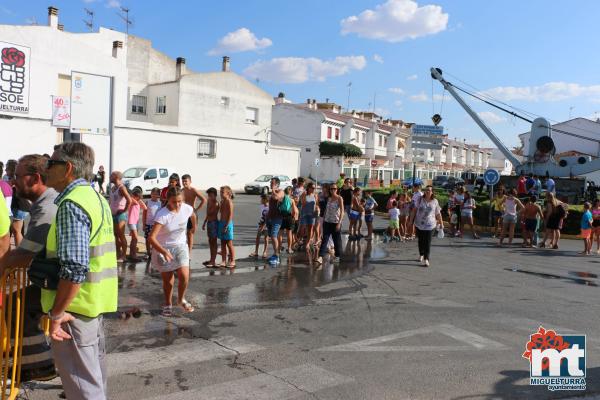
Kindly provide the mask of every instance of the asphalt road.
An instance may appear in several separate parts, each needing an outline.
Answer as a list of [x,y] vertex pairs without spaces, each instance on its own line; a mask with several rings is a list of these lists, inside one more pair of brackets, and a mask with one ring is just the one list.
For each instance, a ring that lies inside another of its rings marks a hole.
[[[286,257],[279,268],[266,267],[262,261],[248,259],[257,217],[258,196],[236,196],[238,265],[235,271],[208,271],[199,265],[206,255],[205,239],[199,237],[192,258],[192,277],[188,297],[196,306],[196,311],[166,319],[159,315],[162,297],[160,279],[145,268],[145,264],[121,266],[120,313],[107,318],[110,399],[540,399],[568,398],[585,394],[593,398],[600,393],[600,315],[598,311],[600,256],[580,257],[581,241],[563,241],[560,250],[497,248],[491,239],[434,239],[431,268],[418,266],[416,243],[346,242],[340,265],[325,264],[321,269],[310,263],[304,253]],[[550,391],[544,386],[529,386],[529,362],[521,356],[530,337],[541,325],[560,334],[587,334],[587,388],[586,392]],[[27,385],[23,399],[54,399],[60,394],[60,380]]]

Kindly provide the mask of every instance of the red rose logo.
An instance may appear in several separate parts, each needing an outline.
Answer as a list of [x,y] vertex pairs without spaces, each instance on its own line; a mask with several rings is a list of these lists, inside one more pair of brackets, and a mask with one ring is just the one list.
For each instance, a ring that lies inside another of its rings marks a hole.
[[25,63],[25,54],[21,51],[13,47],[7,48],[2,49],[2,53],[1,58],[2,58],[2,62],[9,65],[13,65],[17,67],[23,67]]

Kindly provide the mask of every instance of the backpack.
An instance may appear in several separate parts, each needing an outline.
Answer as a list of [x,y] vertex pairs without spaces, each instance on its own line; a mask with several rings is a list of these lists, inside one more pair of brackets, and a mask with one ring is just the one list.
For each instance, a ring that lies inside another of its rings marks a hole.
[[286,195],[285,194],[283,198],[281,201],[278,206],[279,211],[283,216],[287,216],[291,215],[291,207],[292,207],[290,198]]

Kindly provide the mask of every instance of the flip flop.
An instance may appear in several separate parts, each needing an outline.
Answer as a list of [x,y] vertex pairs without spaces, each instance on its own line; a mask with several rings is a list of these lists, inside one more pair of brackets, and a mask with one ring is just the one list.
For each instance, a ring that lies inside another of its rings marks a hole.
[[162,316],[167,317],[172,317],[173,314],[172,305],[168,305],[163,306],[161,313]]
[[190,303],[185,299],[181,301],[180,305],[185,312],[193,312],[194,310],[194,308],[191,303]]
[[214,264],[211,263],[210,260],[206,260],[208,261],[205,261],[201,264],[208,268],[213,267],[214,267]]
[[227,267],[231,269],[236,267],[236,266],[235,262],[229,262],[228,264],[227,262]]

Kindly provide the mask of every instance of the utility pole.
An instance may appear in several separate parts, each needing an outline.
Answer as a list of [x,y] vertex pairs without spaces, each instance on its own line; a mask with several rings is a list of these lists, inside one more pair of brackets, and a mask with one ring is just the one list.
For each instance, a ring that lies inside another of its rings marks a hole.
[[348,88],[347,106],[347,112],[349,112],[350,97],[352,82],[349,82],[347,86]]
[[87,9],[89,8],[84,8],[85,12],[89,18],[89,20],[84,19],[83,21],[86,26],[91,33],[93,31],[94,21],[94,11]]

